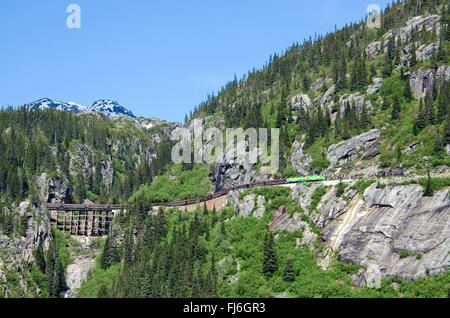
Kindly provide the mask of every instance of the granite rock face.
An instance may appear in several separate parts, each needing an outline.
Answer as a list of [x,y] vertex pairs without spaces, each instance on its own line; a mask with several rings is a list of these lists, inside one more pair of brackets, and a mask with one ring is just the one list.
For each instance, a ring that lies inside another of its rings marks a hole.
[[272,220],[267,229],[272,232],[279,230],[284,230],[290,232],[298,231],[302,231],[302,238],[297,242],[297,246],[304,245],[308,246],[311,250],[313,248],[313,244],[318,238],[317,234],[312,231],[308,223],[301,219],[301,214],[295,211],[291,216],[287,211],[286,206],[283,205],[274,211]]
[[355,159],[361,151],[365,149],[367,145],[380,137],[380,132],[378,129],[374,129],[367,132],[340,143],[331,145],[328,149],[328,158],[330,162],[332,167],[336,166],[338,162],[343,163],[351,161]]
[[292,166],[296,171],[298,174],[303,175],[307,175],[309,174],[310,166],[311,161],[312,163],[312,158],[308,155],[303,154],[303,144],[302,144],[297,141],[295,141],[292,147],[292,154],[291,158]]
[[383,78],[377,77],[373,79],[373,84],[368,86],[367,93],[368,95],[376,93],[380,90],[383,80]]
[[389,32],[384,35],[382,41],[375,41],[369,44],[368,45],[365,50],[366,54],[372,59],[378,56],[387,52],[387,47],[389,43],[389,39],[394,36],[395,42],[400,38],[403,43],[411,40],[411,36],[414,29],[417,29],[420,33],[424,28],[430,33],[434,27],[439,36],[441,28],[440,23],[441,15],[431,15],[429,16],[420,16],[414,17],[407,21],[405,25],[398,29]]
[[[444,65],[438,68],[436,72],[431,69],[419,69],[411,74],[410,79],[410,83],[411,89],[413,93],[417,99],[423,99],[427,94],[432,92],[434,85],[441,85],[444,80],[450,80],[450,66]],[[437,82],[435,84],[435,77]]]
[[313,91],[317,91],[323,87],[328,83],[332,81],[332,79],[330,78],[320,78],[316,80],[316,81],[311,88]]
[[20,237],[16,235],[12,237],[8,237],[0,233],[0,293],[6,297],[18,297],[18,295],[14,295],[6,288],[7,280],[7,273],[14,273],[17,278],[17,283],[22,296],[29,295],[41,296],[41,292],[38,286],[25,279],[25,274],[28,270],[28,264],[34,262],[33,250],[36,249],[39,243],[39,238],[43,239],[43,246],[45,251],[49,248],[51,236],[50,224],[48,218],[44,209],[40,207],[29,206],[29,202],[22,202],[18,208],[7,209],[9,213],[17,215],[25,213],[25,211],[20,211],[22,207],[26,206],[27,220],[28,227],[25,235]]
[[302,110],[307,111],[313,104],[311,100],[307,94],[298,94],[294,96],[293,96],[291,100],[291,109],[294,110],[299,110],[304,109]]
[[437,41],[436,43],[432,43],[428,45],[423,45],[419,47],[416,51],[416,57],[417,61],[425,61],[431,59],[433,52],[438,50],[439,46],[439,44]]
[[[359,114],[362,113],[363,107],[365,106],[368,113],[372,112],[373,106],[370,100],[366,100],[360,93],[354,93],[340,100],[340,108],[341,114],[344,114],[346,104],[350,106],[354,105],[356,110]],[[381,87],[382,80],[381,78],[381,83],[379,80],[378,83],[379,87]]]
[[441,16],[436,14],[432,15],[426,16],[417,16],[412,18],[407,21],[405,26],[390,32],[386,33],[384,36],[385,39],[388,39],[393,36],[396,42],[400,38],[404,42],[410,39],[412,34],[413,30],[418,30],[416,31],[421,32],[425,29],[430,33],[434,27],[439,36],[441,28],[440,23]]
[[397,276],[410,280],[429,275],[442,273],[448,270],[450,258],[450,208],[448,188],[436,192],[433,197],[423,197],[423,188],[419,185],[397,186],[387,186],[383,189],[378,189],[375,183],[364,191],[364,195],[358,193],[345,208],[345,212],[328,224],[323,230],[323,236],[333,251],[339,251],[339,259],[348,263],[367,265],[368,271],[361,274],[357,282],[360,286],[373,282],[374,277]]
[[332,98],[333,95],[336,89],[335,85],[332,85],[325,93],[321,98],[320,101],[320,105],[323,107],[327,104],[331,102]]
[[38,185],[39,191],[40,196],[43,202],[60,203],[67,203],[67,201],[70,196],[70,192],[69,181],[64,177],[49,177],[46,173],[42,173],[36,180],[36,184]]

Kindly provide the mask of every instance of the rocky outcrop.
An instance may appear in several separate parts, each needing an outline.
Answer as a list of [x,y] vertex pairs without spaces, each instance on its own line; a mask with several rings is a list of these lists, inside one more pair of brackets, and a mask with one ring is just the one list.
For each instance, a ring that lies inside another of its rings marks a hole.
[[240,201],[238,196],[240,195],[239,191],[233,191],[228,194],[228,200],[231,204],[233,208],[237,211],[238,216],[245,217],[254,216],[252,217],[260,218],[264,215],[265,209],[265,198],[260,195],[257,198],[255,194],[250,194],[246,196]]
[[293,96],[291,100],[291,109],[294,110],[302,110],[306,111],[313,105],[311,100],[307,94],[298,94],[294,96]]
[[[220,163],[215,164],[213,170],[213,182],[215,183],[216,191],[233,186],[250,183],[253,180],[266,180],[268,177],[255,169],[254,168],[256,164],[247,157],[241,162],[237,159],[231,163],[228,162],[227,158],[236,157],[235,153],[242,154],[245,152],[243,143],[239,143],[236,150],[232,148],[227,148],[219,161]],[[264,153],[263,149],[254,148],[250,153],[254,152],[257,162],[261,163]]]
[[[356,110],[359,114],[361,114],[364,106],[366,107],[366,111],[369,113],[373,110],[373,106],[370,100],[366,100],[364,96],[362,96],[359,92],[350,95],[346,97],[341,97],[340,102],[340,108],[341,114],[344,114],[345,110],[345,106],[348,105],[350,106],[354,105]],[[381,82],[379,85],[381,86]]]
[[332,85],[325,93],[321,98],[320,100],[320,104],[322,107],[331,102],[333,95],[336,89],[335,85]]
[[[45,251],[49,247],[51,236],[50,224],[44,209],[36,207],[31,207],[25,202],[20,204],[18,208],[13,208],[8,212],[17,216],[26,212],[28,217],[27,222],[27,230],[25,236],[12,235],[12,237],[8,237],[0,233],[0,295],[4,295],[4,297],[21,297],[33,295],[36,296],[41,296],[41,292],[39,286],[35,285],[31,279],[27,279],[27,275],[30,275],[28,264],[34,262],[33,251],[39,243],[39,238],[43,239],[43,244]],[[11,292],[7,276],[7,272],[17,278],[14,288],[15,292]],[[21,207],[27,209],[21,212]]]
[[70,196],[70,191],[69,182],[66,178],[62,177],[51,177],[46,174],[48,173],[43,173],[36,179],[36,183],[38,187],[40,196],[43,202],[60,203],[68,203],[68,199]]
[[442,85],[443,81],[450,81],[450,66],[446,65],[442,65],[437,69],[436,74],[437,82],[440,84],[438,85]]
[[301,214],[295,211],[291,216],[287,211],[286,206],[283,205],[274,211],[272,220],[268,227],[268,231],[273,232],[279,230],[284,230],[290,232],[298,231],[302,231],[302,239],[297,242],[297,246],[304,245],[308,246],[310,249],[313,248],[313,244],[317,239],[317,234],[312,231],[308,223],[301,219]]
[[317,91],[323,87],[327,84],[333,80],[330,78],[320,78],[316,80],[316,81],[311,88],[311,90],[316,91]]
[[374,58],[378,56],[387,52],[387,47],[388,41],[375,41],[367,45],[365,51],[367,56],[373,59]]
[[94,160],[94,153],[90,147],[84,144],[78,143],[77,144],[73,153],[71,151],[70,156],[69,169],[72,174],[77,174],[81,172],[86,175],[90,172],[92,164],[91,164]]
[[441,27],[439,21],[440,23],[441,16],[436,14],[435,15],[425,16],[419,16],[411,18],[407,21],[405,26],[396,30],[389,32],[384,35],[384,39],[388,39],[393,36],[396,42],[400,38],[404,42],[410,40],[413,30],[420,32],[422,32],[424,28],[430,33],[434,27],[439,36]]
[[434,80],[434,72],[429,69],[423,70],[425,69],[419,69],[412,73],[410,77],[410,82],[411,90],[417,99],[423,99],[427,94],[432,92]]
[[439,43],[438,42],[427,45],[425,45],[425,44],[419,47],[416,51],[416,60],[422,62],[431,59],[433,52],[437,52],[437,51],[439,47]]
[[[383,41],[375,41],[369,44],[368,45],[365,50],[366,54],[372,59],[378,56],[387,52],[387,47],[389,43],[389,40],[393,35],[396,43],[400,37],[403,43],[407,42],[411,40],[411,36],[414,29],[418,30],[419,33],[425,28],[429,33],[435,28],[438,35],[441,29],[439,21],[440,21],[440,15],[432,15],[430,16],[418,16],[411,19],[406,22],[405,26],[396,30],[386,33],[383,37]],[[404,53],[410,53],[409,51]]]
[[296,140],[293,145],[292,148],[292,154],[291,158],[292,166],[298,174],[303,175],[307,175],[309,174],[310,166],[311,161],[312,163],[312,158],[308,155],[303,154],[303,144]]
[[373,79],[373,84],[368,86],[367,93],[368,95],[376,93],[378,93],[381,87],[383,80],[383,78],[377,77]]
[[316,208],[310,215],[311,219],[314,223],[317,228],[322,229],[328,225],[332,221],[337,218],[344,213],[347,205],[348,200],[352,199],[356,195],[357,191],[351,188],[351,184],[349,184],[344,193],[339,197],[337,197],[335,187],[328,188],[327,191],[321,199]]
[[[352,187],[356,181],[352,181],[344,185],[345,189],[340,197],[337,196],[337,186],[328,186],[314,209],[310,211],[313,193],[322,184],[296,184],[292,189],[291,196],[299,206],[299,210],[289,213],[284,205],[273,211],[273,217],[268,226],[268,231],[302,231],[302,236],[296,240],[296,247],[305,245],[313,250],[318,238],[302,214],[307,214],[316,227],[321,230],[325,253],[317,252],[317,263],[326,269],[337,251],[338,259],[347,263],[365,265],[358,274],[351,276],[357,286],[379,287],[382,277],[395,276],[410,280],[429,275],[439,274],[448,270],[450,258],[450,204],[448,187],[435,192],[434,197],[423,197],[423,186],[417,184],[405,185],[388,184],[380,188],[376,181],[363,192],[359,192]],[[229,201],[242,217],[249,217],[255,208],[255,202],[263,199],[252,194],[247,195],[239,202],[239,192],[235,191],[229,194]]]
[[364,195],[360,194],[356,195],[345,208],[345,212],[330,222],[323,230],[323,236],[333,251],[340,251],[338,258],[343,261],[354,264],[360,264],[368,266],[368,270],[355,277],[357,284],[361,286],[373,281],[374,277],[397,276],[410,280],[421,277],[445,272],[448,268],[450,259],[450,207],[448,189],[438,190],[432,198],[423,197],[423,188],[419,185],[397,186],[387,186],[383,189],[378,189],[376,183],[366,189]]
[[[411,89],[416,98],[420,99],[424,98],[427,94],[432,92],[434,84],[441,85],[444,80],[449,81],[450,79],[450,66],[444,65],[438,68],[436,72],[431,69],[419,69],[411,74],[410,79],[410,83]],[[436,76],[437,83],[434,82]]]
[[299,205],[303,210],[303,211],[307,211],[309,210],[309,206],[311,202],[311,198],[314,191],[319,185],[318,183],[314,183],[310,184],[307,185],[302,183],[297,183],[292,190],[291,195],[294,200],[298,206]]
[[328,149],[328,158],[332,167],[336,166],[339,163],[343,163],[351,161],[355,159],[361,151],[365,149],[368,144],[379,138],[381,132],[377,129],[374,129],[367,132],[352,138],[346,141],[343,141],[337,144],[331,145]]

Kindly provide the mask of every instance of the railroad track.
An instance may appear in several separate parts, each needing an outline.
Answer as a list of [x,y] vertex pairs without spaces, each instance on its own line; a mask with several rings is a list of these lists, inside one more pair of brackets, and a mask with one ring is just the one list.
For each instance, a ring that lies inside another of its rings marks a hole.
[[[201,203],[227,195],[230,191],[267,186],[278,186],[293,187],[298,183],[322,182],[326,186],[332,186],[342,182],[346,183],[354,181],[356,179],[336,180],[327,180],[323,177],[319,176],[310,176],[308,177],[302,177],[273,180],[260,181],[228,188],[222,190],[202,197],[175,201],[152,203],[154,207],[165,206],[170,207],[185,206],[198,203]],[[50,209],[56,209],[70,211],[109,211],[129,208],[131,206],[126,204],[106,205],[93,205],[71,204],[47,203],[46,206]],[[401,178],[402,180],[422,178],[425,176],[406,176]],[[434,177],[449,177],[448,172],[443,174],[438,174],[432,176]],[[395,181],[395,178],[382,178],[379,180],[386,180]]]

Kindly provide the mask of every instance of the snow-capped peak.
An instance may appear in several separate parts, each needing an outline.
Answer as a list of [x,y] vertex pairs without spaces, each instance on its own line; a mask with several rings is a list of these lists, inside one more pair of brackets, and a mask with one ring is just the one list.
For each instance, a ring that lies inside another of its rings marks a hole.
[[123,115],[135,118],[131,111],[128,110],[117,103],[117,102],[104,99],[99,100],[95,102],[92,106],[85,106],[78,104],[74,102],[66,102],[54,101],[48,98],[43,98],[29,104],[26,106],[28,110],[33,109],[38,109],[42,110],[50,108],[63,111],[68,111],[76,113],[100,112],[108,116],[116,116]]
[[94,104],[90,107],[90,111],[96,111],[101,112],[108,116],[112,116],[123,115],[129,116],[135,118],[135,117],[132,113],[132,112],[126,109],[120,105],[115,101],[108,100],[104,99],[102,99],[92,103]]

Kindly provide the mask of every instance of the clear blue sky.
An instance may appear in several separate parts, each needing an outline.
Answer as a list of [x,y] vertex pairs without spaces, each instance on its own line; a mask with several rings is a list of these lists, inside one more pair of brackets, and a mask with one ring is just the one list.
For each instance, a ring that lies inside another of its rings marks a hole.
[[[374,3],[384,9],[389,1],[381,0],[318,0],[314,1],[292,0],[125,0],[0,0],[0,105],[18,106],[43,97],[86,105],[103,98],[115,100],[138,116],[157,117],[172,121],[182,121],[187,113],[206,98],[208,93],[217,91],[236,74],[240,76],[254,67],[262,67],[273,52],[282,52],[294,42],[319,34],[324,34],[351,22],[358,21],[365,16],[367,5]],[[81,9],[81,29],[69,29],[66,25],[68,4],[77,3]]]

